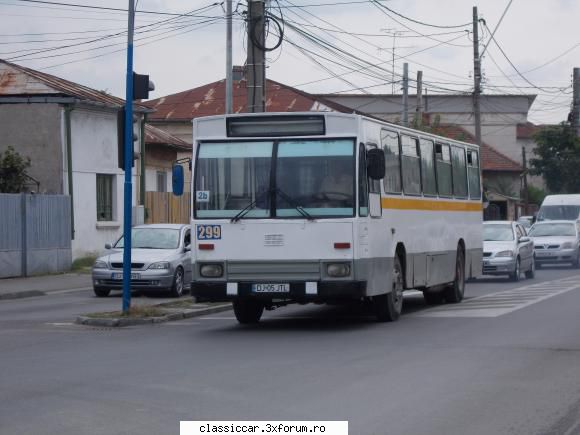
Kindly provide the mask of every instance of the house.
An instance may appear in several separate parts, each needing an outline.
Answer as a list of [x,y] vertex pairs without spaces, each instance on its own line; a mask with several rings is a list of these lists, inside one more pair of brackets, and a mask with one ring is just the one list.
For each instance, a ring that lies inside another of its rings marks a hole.
[[172,188],[171,183],[171,178],[173,162],[184,157],[191,157],[192,148],[191,144],[147,123],[145,126],[145,176],[143,179],[144,185],[142,191],[145,192],[151,191],[158,192],[171,192]]
[[[225,80],[220,80],[200,87],[148,101],[142,103],[156,111],[147,117],[149,123],[189,143],[192,143],[192,119],[198,117],[225,114]],[[333,102],[321,97],[317,97],[273,80],[266,80],[266,112],[336,111],[346,113],[354,113],[352,109]],[[247,95],[246,82],[236,69],[234,76],[233,85],[233,113],[242,113],[247,111]]]
[[[28,171],[29,175],[39,182],[38,192],[70,195],[72,206],[72,259],[94,254],[102,250],[105,243],[113,241],[121,235],[123,219],[124,172],[118,168],[118,147],[117,114],[124,104],[124,100],[96,90],[38,71],[0,60],[0,152],[12,145],[21,155],[30,157],[32,165]],[[133,190],[132,205],[136,206],[140,187],[141,167],[138,158],[133,175]],[[142,123],[143,115],[152,110],[135,103],[134,109],[137,122]],[[137,157],[141,157],[137,143]]]

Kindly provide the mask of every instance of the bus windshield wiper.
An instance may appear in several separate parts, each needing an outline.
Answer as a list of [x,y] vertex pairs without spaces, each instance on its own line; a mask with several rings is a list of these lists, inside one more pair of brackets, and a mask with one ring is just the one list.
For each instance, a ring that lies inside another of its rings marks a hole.
[[280,188],[276,188],[274,193],[277,193],[284,199],[301,214],[301,215],[309,220],[314,220],[314,217],[304,209],[304,207],[291,197],[287,194],[283,192]]
[[260,194],[259,193],[253,201],[252,201],[232,218],[231,217],[231,222],[234,223],[238,221],[253,209],[262,198],[268,194],[272,193],[272,189],[268,189]]

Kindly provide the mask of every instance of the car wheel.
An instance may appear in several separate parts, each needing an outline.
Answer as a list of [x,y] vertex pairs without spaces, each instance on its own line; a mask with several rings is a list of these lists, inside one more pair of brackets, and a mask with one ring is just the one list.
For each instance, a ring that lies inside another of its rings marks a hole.
[[379,322],[390,322],[398,320],[402,312],[403,298],[403,273],[400,259],[397,255],[394,259],[392,281],[392,287],[389,293],[372,297],[376,317]]
[[534,279],[535,277],[535,268],[536,270],[535,262],[535,258],[532,258],[532,260],[531,265],[529,270],[525,272],[525,275],[527,279]]
[[575,268],[580,269],[580,249],[577,254],[577,257],[575,262],[574,265]]
[[465,288],[465,260],[464,253],[463,249],[459,246],[457,251],[456,260],[455,274],[455,278],[452,284],[445,288],[443,295],[446,301],[450,303],[458,303],[462,301],[464,296]]
[[111,290],[109,289],[94,288],[94,294],[98,297],[107,297],[110,293]]
[[171,296],[174,297],[179,297],[183,295],[184,289],[184,273],[182,268],[178,267],[176,270],[174,277],[173,282],[171,289]]
[[520,279],[521,272],[520,265],[520,258],[518,257],[516,261],[515,269],[514,272],[510,274],[510,280],[514,282],[518,282]]
[[233,303],[233,307],[236,318],[240,324],[254,324],[259,322],[263,313],[264,305],[260,302],[255,300],[249,299],[236,299]]
[[438,305],[444,302],[445,298],[444,297],[443,292],[439,291],[435,292],[425,291],[423,293],[424,299],[427,305]]

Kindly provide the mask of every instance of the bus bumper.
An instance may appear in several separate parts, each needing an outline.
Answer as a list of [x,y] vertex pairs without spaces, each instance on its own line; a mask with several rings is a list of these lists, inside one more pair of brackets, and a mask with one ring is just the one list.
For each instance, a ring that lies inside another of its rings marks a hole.
[[191,292],[198,302],[218,302],[231,301],[238,298],[252,298],[263,299],[264,301],[281,300],[300,302],[330,302],[342,300],[360,300],[366,296],[366,281],[336,281],[300,282],[290,282],[289,292],[283,293],[256,293],[252,291],[252,286],[256,282],[239,282],[235,283],[217,282],[199,282],[193,281],[191,285]]

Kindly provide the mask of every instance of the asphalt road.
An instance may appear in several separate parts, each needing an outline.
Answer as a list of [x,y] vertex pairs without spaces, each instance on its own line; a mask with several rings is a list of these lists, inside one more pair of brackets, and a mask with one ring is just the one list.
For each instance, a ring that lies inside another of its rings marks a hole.
[[462,304],[427,307],[420,294],[409,293],[405,298],[405,313],[396,324],[379,324],[362,311],[322,306],[293,306],[266,313],[260,326],[239,327],[231,312],[165,324],[114,329],[78,326],[71,323],[77,314],[120,308],[121,298],[96,299],[89,292],[62,293],[36,298],[0,302],[0,434],[77,434],[179,434],[179,420],[349,420],[350,435],[493,434],[580,434],[580,271],[571,269],[538,270],[537,279],[511,283],[501,279],[486,279],[468,284],[466,300]]

